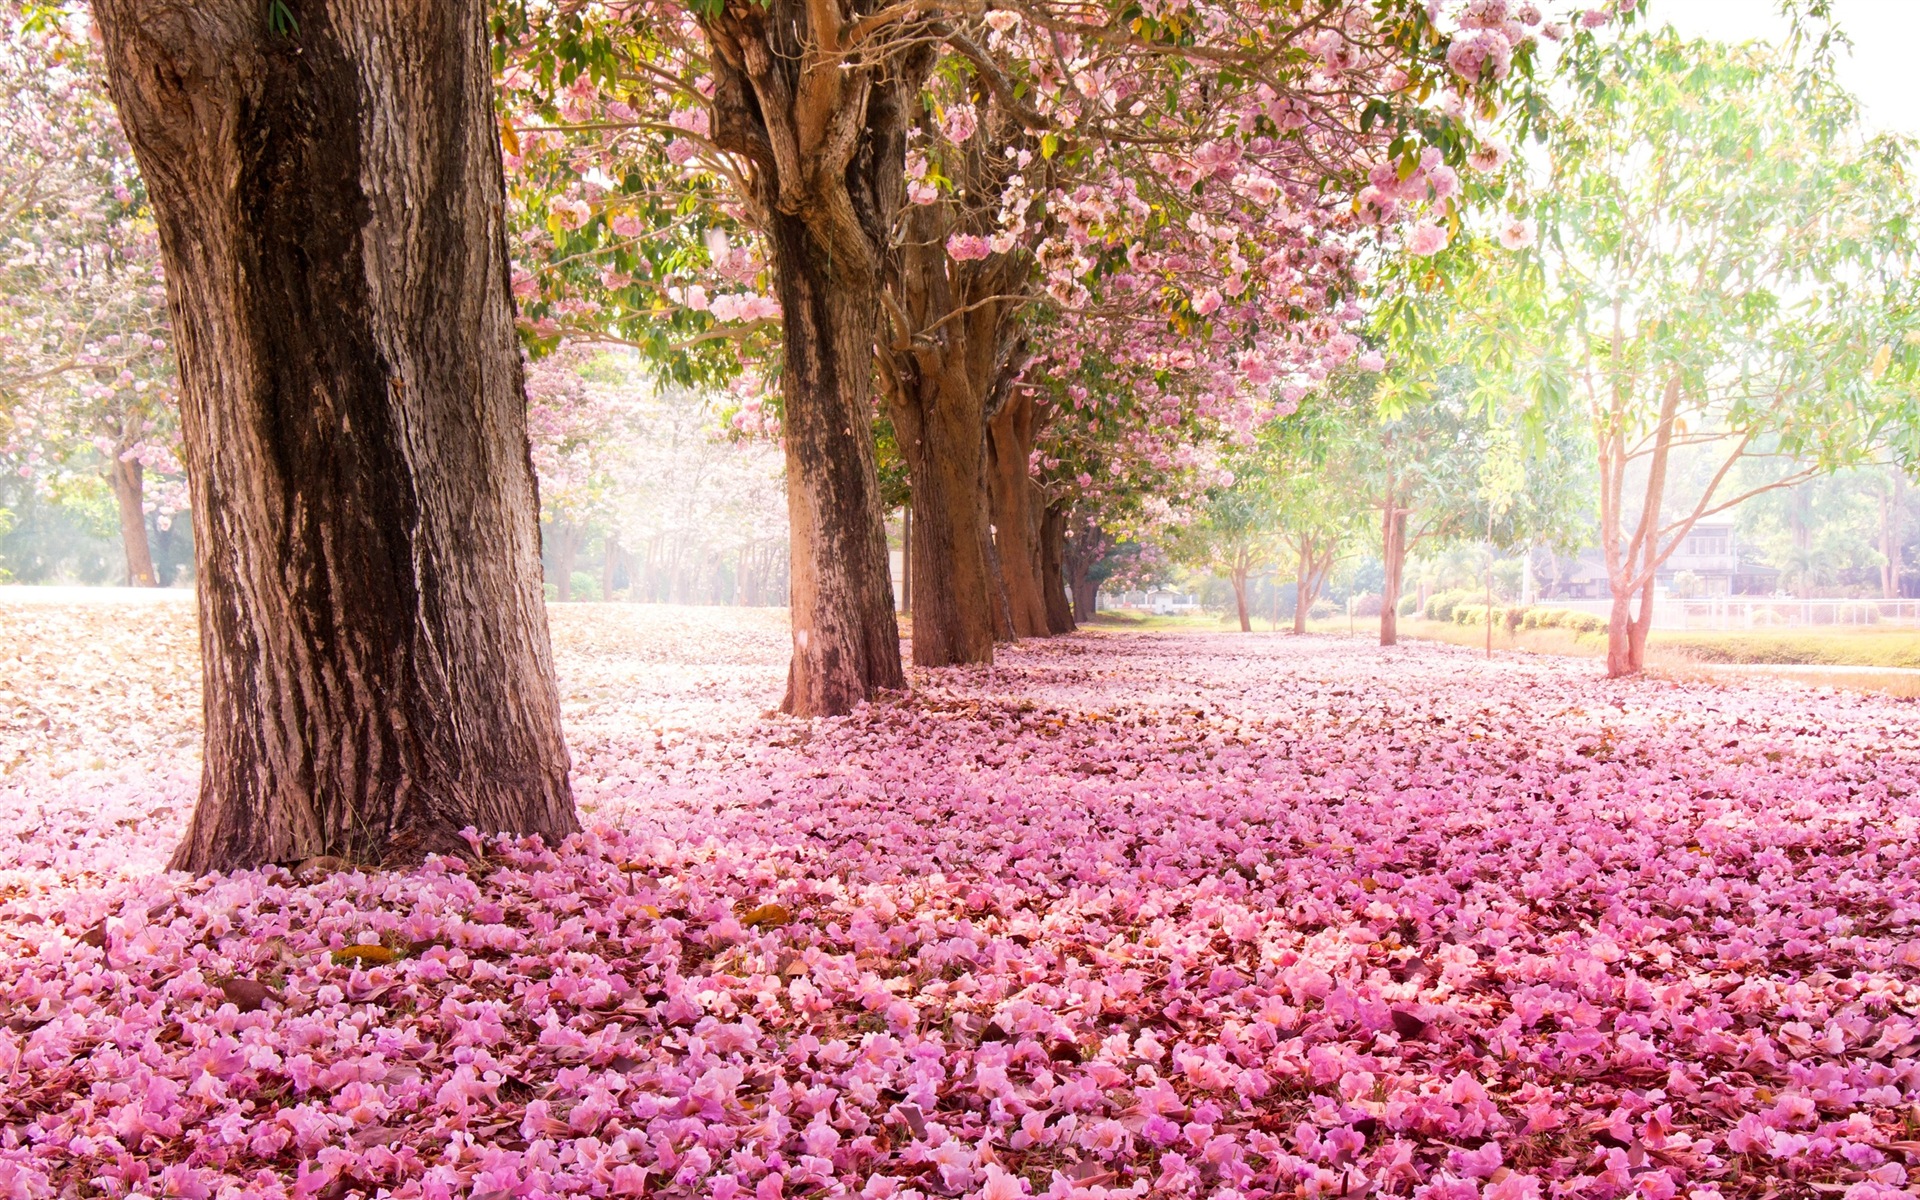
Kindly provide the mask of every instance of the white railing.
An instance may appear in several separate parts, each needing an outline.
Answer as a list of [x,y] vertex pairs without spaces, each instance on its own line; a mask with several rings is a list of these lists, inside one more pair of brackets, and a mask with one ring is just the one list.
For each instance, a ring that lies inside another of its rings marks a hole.
[[[1722,596],[1690,599],[1665,598],[1655,601],[1652,628],[1663,630],[1696,630],[1711,631],[1752,629],[1825,627],[1920,626],[1920,599],[1799,599],[1772,597]],[[1611,600],[1572,600],[1542,599],[1535,606],[1574,610],[1609,617]]]

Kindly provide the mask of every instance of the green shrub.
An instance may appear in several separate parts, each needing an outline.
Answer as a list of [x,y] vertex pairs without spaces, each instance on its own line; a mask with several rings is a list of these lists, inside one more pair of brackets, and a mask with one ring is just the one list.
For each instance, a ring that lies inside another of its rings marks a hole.
[[1456,590],[1436,592],[1428,598],[1424,611],[1425,618],[1443,621],[1454,619],[1454,611],[1459,604],[1470,601],[1475,593]]
[[1398,616],[1407,617],[1413,616],[1420,608],[1418,596],[1411,593],[1402,597],[1397,606]]
[[1529,607],[1513,606],[1505,609],[1504,624],[1507,632],[1511,634],[1521,628],[1527,615],[1532,611]]

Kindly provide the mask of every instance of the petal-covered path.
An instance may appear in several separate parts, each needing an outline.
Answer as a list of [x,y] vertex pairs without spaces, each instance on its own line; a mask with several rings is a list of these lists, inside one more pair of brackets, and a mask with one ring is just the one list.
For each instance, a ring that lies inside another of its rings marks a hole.
[[405,873],[308,867],[193,880],[160,870],[193,797],[195,692],[189,607],[0,608],[0,1197],[272,1195],[790,1197],[1264,1197],[1374,1194],[1443,1197],[1900,1196],[1920,1154],[1920,712],[1913,703],[1784,687],[1599,681],[1590,665],[1263,635],[1085,635],[1006,650],[996,669],[921,676],[914,696],[811,725],[764,715],[784,674],[780,614],[574,606],[554,612],[586,836],[557,851],[505,844]]

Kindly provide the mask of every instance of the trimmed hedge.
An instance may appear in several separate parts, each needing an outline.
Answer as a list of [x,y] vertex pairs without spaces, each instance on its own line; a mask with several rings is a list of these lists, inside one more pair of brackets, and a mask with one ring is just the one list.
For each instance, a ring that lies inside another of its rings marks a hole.
[[1597,615],[1576,610],[1536,607],[1526,611],[1519,627],[1525,629],[1563,628],[1578,633],[1592,633],[1604,631],[1607,626],[1606,620]]
[[1477,593],[1458,590],[1449,590],[1434,593],[1428,599],[1422,614],[1428,619],[1444,621],[1453,619],[1455,608],[1460,604],[1470,602]]

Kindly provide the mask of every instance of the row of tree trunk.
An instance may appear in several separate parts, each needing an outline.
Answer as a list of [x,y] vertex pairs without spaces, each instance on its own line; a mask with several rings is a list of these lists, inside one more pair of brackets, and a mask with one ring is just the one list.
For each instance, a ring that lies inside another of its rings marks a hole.
[[[504,186],[483,0],[328,0],[262,7],[256,0],[95,0],[109,84],[155,208],[181,376],[182,442],[191,498],[204,677],[205,747],[199,804],[173,865],[196,872],[329,857],[375,862],[470,850],[465,829],[562,838],[577,829],[545,614],[538,508],[510,278]],[[714,140],[754,159],[752,204],[762,218],[781,304],[793,639],[785,709],[801,715],[837,714],[904,682],[871,430],[881,307],[911,104],[932,56],[855,70],[798,50],[840,33],[812,28],[825,9],[780,0],[725,8],[701,19],[714,51]],[[915,490],[916,658],[983,662],[997,638],[1064,630],[1091,613],[1092,534],[1068,538],[1065,515],[1041,503],[1025,473],[1035,423],[1004,395],[1011,355],[1000,318],[972,344],[944,301],[897,354],[917,380],[887,393],[893,415],[920,422],[907,449]],[[115,491],[134,496],[130,466]]]

